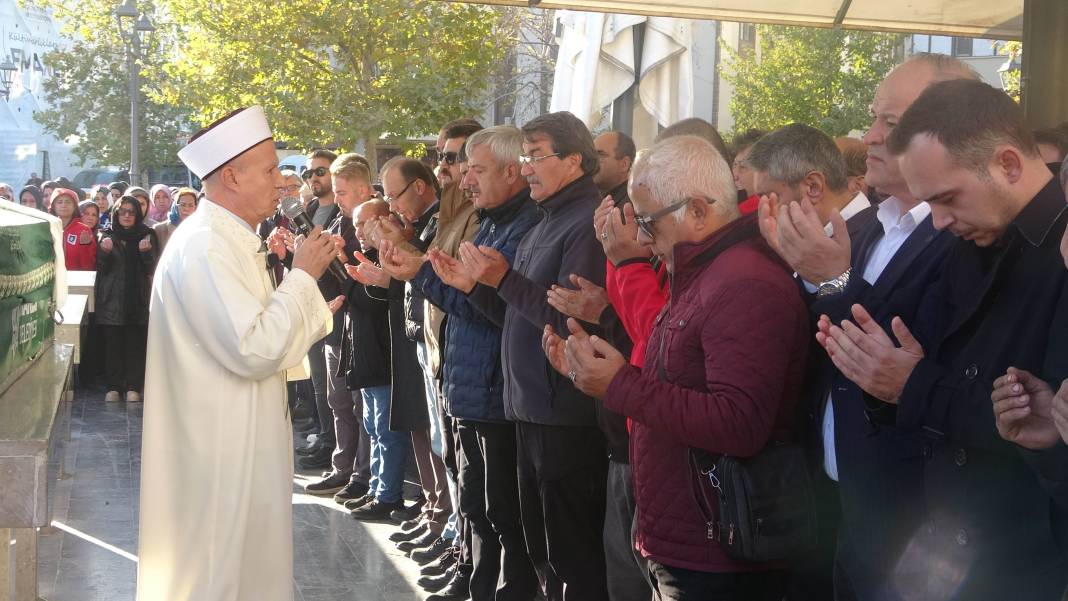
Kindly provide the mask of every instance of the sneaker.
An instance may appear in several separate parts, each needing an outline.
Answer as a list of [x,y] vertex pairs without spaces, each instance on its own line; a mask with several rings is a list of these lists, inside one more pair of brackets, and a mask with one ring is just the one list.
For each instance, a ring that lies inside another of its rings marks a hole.
[[359,498],[347,501],[343,504],[346,509],[352,511],[369,503],[375,499],[375,495],[370,493],[369,493]]
[[429,576],[424,576],[418,579],[417,583],[425,590],[432,593],[442,590],[450,583],[455,576],[456,570],[456,566],[451,566],[441,574]]
[[430,545],[414,551],[409,556],[421,566],[433,561],[446,549],[450,546],[450,542],[439,536],[436,540],[432,541]]
[[298,459],[298,465],[304,469],[316,469],[327,468],[331,466],[331,460],[333,452],[333,447],[321,446],[314,454]]
[[347,501],[357,499],[362,497],[368,493],[369,487],[367,483],[356,481],[352,481],[350,477],[350,481],[340,490],[335,494],[333,498],[336,503],[344,505]]
[[392,511],[400,507],[402,501],[388,502],[382,502],[376,499],[368,503],[351,511],[351,515],[356,519],[362,521],[387,521]]
[[458,569],[453,578],[444,588],[437,593],[427,597],[426,601],[464,601],[470,599],[470,570]]
[[460,553],[460,549],[456,545],[448,548],[432,562],[422,567],[420,571],[421,576],[435,576],[440,575],[457,563]]
[[419,518],[425,505],[426,501],[426,497],[421,497],[409,506],[403,506],[403,499],[394,515],[390,515],[392,519],[399,522],[403,522],[415,518]]
[[320,496],[330,496],[342,490],[349,482],[350,476],[336,473],[333,473],[328,476],[320,480],[310,483],[305,486],[305,491],[309,494]]
[[412,529],[395,532],[389,536],[389,541],[396,543],[401,543],[407,541],[411,541],[422,536],[429,531],[429,524],[426,522],[422,522],[421,524]]
[[125,398],[127,403],[138,403],[142,401],[141,397],[139,393],[135,391],[127,391]]
[[120,402],[120,394],[116,391],[112,390],[107,392],[105,396],[105,402]]

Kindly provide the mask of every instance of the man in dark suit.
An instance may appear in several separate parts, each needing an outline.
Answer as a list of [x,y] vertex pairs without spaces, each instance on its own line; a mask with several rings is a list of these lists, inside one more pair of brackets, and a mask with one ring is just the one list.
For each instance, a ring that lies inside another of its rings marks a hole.
[[[959,239],[949,251],[939,283],[927,295],[910,333],[902,319],[894,319],[891,328],[898,344],[859,307],[852,308],[857,324],[847,321],[840,327],[822,321],[819,337],[837,367],[866,392],[870,401],[883,403],[878,413],[901,429],[922,436],[923,494],[910,500],[910,508],[923,519],[898,564],[916,573],[914,594],[926,599],[1060,599],[1068,579],[1068,511],[1068,448],[1061,441],[1047,447],[1036,446],[1024,427],[1004,441],[997,430],[990,397],[992,382],[1012,365],[1036,374],[1048,381],[1061,381],[1068,373],[1068,348],[1063,333],[1068,325],[1068,276],[1058,249],[1068,215],[1064,193],[1043,161],[1019,106],[1001,91],[977,81],[946,81],[929,87],[902,116],[889,141],[914,196],[928,200],[935,228],[948,230]],[[1029,421],[1042,419],[1049,409],[1034,400]]]
[[[796,230],[815,230],[820,224],[804,213],[785,206],[772,213],[770,203],[762,214],[762,227],[803,278],[818,285],[809,287],[812,316],[827,315],[835,323],[850,316],[850,308],[855,302],[870,306],[874,320],[887,328],[895,315],[914,317],[926,290],[938,279],[952,236],[934,230],[926,203],[914,197],[884,146],[893,124],[928,85],[945,79],[978,77],[969,67],[947,56],[918,55],[895,69],[879,86],[872,107],[875,119],[863,140],[869,147],[867,181],[887,198],[863,228],[847,227],[848,236],[796,236]],[[817,491],[842,503],[833,573],[834,599],[904,599],[912,586],[909,572],[899,569],[899,561],[919,524],[912,500],[922,494],[921,447],[915,436],[871,420],[863,391],[840,374],[821,351],[823,361],[812,368],[809,382],[810,440],[815,455]],[[800,584],[791,591],[791,599],[828,599],[829,569],[803,565]],[[834,537],[834,508],[823,515],[821,534]]]

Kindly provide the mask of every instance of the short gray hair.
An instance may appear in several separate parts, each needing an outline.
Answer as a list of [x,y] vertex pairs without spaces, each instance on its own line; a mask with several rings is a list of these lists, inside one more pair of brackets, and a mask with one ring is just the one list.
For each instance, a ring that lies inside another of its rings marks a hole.
[[[697,136],[684,135],[671,137],[660,142],[649,149],[639,152],[630,176],[630,189],[645,187],[653,198],[662,208],[689,197],[698,197],[714,200],[713,208],[733,218],[738,215],[736,188],[730,167],[721,152],[710,142]],[[685,215],[681,210],[673,214],[677,222],[682,221]]]
[[523,152],[522,145],[524,138],[521,130],[513,126],[505,125],[500,125],[479,130],[469,136],[465,143],[465,153],[469,158],[473,149],[478,146],[486,146],[494,157],[498,168],[502,168],[510,164],[518,164],[518,158]]
[[747,161],[751,168],[768,176],[771,180],[783,182],[792,187],[797,185],[812,171],[822,173],[829,189],[838,192],[847,188],[847,167],[841,152],[831,138],[816,128],[802,124],[791,124],[765,135],[752,146]]
[[943,54],[920,52],[912,55],[894,69],[899,69],[909,65],[920,64],[927,66],[931,70],[933,77],[931,83],[959,79],[981,80],[979,73],[970,65],[957,58]]

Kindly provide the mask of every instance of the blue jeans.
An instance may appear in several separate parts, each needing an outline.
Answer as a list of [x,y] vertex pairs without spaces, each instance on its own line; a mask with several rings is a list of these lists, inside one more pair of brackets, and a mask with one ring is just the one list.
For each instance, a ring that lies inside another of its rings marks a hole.
[[[417,357],[424,380],[424,385],[428,407],[429,427],[431,442],[431,450],[437,457],[442,458],[444,453],[444,435],[442,431],[442,423],[438,405],[438,388],[434,377],[431,372],[429,348],[425,342],[417,342]],[[455,480],[451,472],[447,472],[447,480],[451,501],[451,505],[454,509],[442,533],[442,537],[446,540],[453,541],[459,538],[456,484]]]
[[370,442],[370,473],[369,490],[379,502],[390,503],[398,501],[402,498],[404,472],[410,447],[410,434],[406,432],[394,432],[389,430],[391,386],[362,388],[363,406],[363,423]]

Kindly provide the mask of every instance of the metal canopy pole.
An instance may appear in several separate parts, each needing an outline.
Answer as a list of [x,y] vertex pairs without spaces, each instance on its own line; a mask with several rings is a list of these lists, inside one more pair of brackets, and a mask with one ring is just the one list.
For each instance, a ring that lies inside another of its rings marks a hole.
[[1021,80],[1022,104],[1032,127],[1047,127],[1068,121],[1068,3],[1063,0],[1025,0],[1023,26],[1023,51]]

